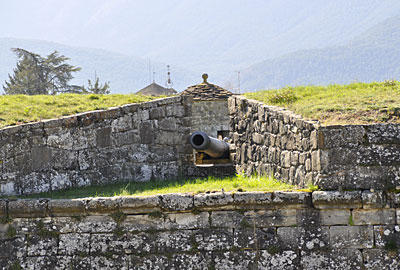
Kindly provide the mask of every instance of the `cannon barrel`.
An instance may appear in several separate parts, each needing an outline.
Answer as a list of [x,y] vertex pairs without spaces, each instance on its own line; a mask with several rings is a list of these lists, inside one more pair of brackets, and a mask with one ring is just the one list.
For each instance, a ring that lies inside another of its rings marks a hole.
[[223,157],[225,155],[229,152],[229,144],[224,141],[211,137],[208,136],[205,132],[201,131],[195,131],[190,137],[190,143],[193,148],[199,152],[203,152],[209,155],[210,157],[217,158]]

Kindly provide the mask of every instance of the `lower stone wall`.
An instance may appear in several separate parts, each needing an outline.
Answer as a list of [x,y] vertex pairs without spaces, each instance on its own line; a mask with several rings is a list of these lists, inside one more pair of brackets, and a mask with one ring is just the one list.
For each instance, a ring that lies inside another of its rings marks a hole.
[[248,193],[219,193],[200,195],[174,194],[146,197],[93,198],[70,200],[50,200],[46,199],[24,200],[0,200],[0,269],[283,269],[398,269],[400,261],[400,207],[400,194],[377,192],[328,192],[318,191],[313,193],[301,192]]

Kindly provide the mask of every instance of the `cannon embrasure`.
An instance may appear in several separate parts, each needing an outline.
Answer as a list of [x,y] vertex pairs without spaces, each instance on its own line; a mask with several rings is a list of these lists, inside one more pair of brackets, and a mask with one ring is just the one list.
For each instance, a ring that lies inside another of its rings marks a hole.
[[225,140],[221,140],[208,136],[205,132],[201,131],[195,131],[190,137],[190,143],[193,149],[195,149],[198,154],[195,159],[195,164],[217,164],[230,163],[229,156],[229,144]]

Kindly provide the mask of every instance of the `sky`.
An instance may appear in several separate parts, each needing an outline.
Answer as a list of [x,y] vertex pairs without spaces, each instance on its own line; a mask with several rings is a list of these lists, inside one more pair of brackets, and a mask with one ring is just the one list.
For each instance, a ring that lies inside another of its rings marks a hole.
[[169,65],[200,74],[207,72],[221,84],[228,78],[235,76],[237,71],[268,59],[275,58],[301,49],[312,49],[343,45],[359,34],[389,17],[400,15],[400,1],[395,0],[231,0],[70,0],[3,0],[0,11],[0,38],[37,39],[75,46],[91,48],[99,48]]

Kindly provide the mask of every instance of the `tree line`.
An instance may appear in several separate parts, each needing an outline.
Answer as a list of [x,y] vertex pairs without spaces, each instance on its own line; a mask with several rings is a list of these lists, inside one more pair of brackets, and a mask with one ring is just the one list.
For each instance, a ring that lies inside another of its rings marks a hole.
[[70,81],[74,78],[72,74],[82,69],[71,65],[65,62],[71,59],[59,54],[59,52],[55,51],[45,57],[35,53],[19,48],[13,48],[11,49],[18,57],[17,65],[12,75],[9,74],[9,81],[6,81],[3,87],[5,94],[11,95],[14,94],[37,95],[52,95],[62,93],[76,93],[85,94],[89,93],[102,94],[109,94],[109,82],[101,83],[96,75],[93,83],[89,78],[87,86],[70,85]]

